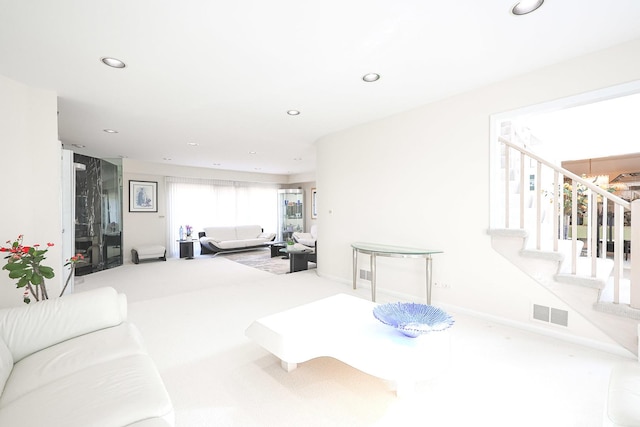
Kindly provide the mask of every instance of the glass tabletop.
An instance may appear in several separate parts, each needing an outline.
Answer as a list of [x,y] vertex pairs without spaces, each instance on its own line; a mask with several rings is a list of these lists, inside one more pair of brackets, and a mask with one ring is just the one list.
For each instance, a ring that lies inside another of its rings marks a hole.
[[354,249],[362,251],[379,253],[390,254],[413,255],[427,255],[431,254],[442,253],[442,250],[425,249],[419,248],[397,246],[377,244],[372,243],[356,242],[351,245]]
[[315,251],[311,248],[305,249],[290,249],[284,248],[279,250],[279,252],[283,253],[300,254],[306,253],[307,254],[311,254]]

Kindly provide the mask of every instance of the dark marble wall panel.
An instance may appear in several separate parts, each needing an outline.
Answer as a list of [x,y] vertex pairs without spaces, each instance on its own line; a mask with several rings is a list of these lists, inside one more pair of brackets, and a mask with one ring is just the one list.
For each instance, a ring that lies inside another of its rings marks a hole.
[[121,209],[122,201],[118,175],[118,166],[100,159],[74,153],[74,163],[76,163],[76,198],[75,253],[81,253],[85,258],[85,262],[76,266],[76,276],[86,274],[122,264],[121,244]]

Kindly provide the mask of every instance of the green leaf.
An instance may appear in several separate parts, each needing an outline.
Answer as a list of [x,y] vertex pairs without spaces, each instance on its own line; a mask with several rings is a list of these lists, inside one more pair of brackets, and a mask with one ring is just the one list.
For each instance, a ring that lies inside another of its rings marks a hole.
[[10,271],[9,276],[9,278],[13,279],[20,278],[27,274],[27,270],[22,269],[20,270],[14,270]]
[[35,285],[39,285],[43,283],[43,278],[41,275],[35,274],[34,274],[30,281],[31,281],[31,283]]
[[41,275],[48,279],[50,279],[54,277],[54,272],[53,268],[46,266],[40,266],[39,269],[39,273],[40,271]]
[[11,271],[22,269],[26,268],[25,267],[22,262],[13,262],[15,263],[10,263],[6,264],[3,268],[4,269]]

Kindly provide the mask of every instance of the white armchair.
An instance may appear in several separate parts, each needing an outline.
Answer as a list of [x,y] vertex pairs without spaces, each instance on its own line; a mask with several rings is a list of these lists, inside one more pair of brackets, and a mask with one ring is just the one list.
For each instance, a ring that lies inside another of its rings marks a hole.
[[294,232],[292,235],[293,240],[297,243],[299,243],[305,246],[311,247],[315,248],[316,244],[317,236],[317,227],[315,224],[311,226],[309,233],[298,232]]
[[293,240],[296,242],[296,245],[303,245],[303,247],[313,248],[313,252],[308,257],[308,261],[313,262],[317,264],[317,227],[315,224],[311,226],[309,233],[295,232],[292,235]]

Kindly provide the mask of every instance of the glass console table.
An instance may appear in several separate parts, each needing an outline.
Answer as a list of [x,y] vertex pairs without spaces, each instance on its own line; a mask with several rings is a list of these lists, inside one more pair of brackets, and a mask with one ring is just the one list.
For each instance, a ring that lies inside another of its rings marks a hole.
[[424,258],[426,261],[426,294],[427,304],[431,305],[432,269],[432,254],[443,253],[439,250],[433,250],[405,247],[356,242],[351,245],[353,250],[353,289],[356,290],[357,270],[357,263],[358,253],[366,254],[370,255],[371,283],[372,301],[375,302],[376,294],[376,257],[381,256],[403,258]]

